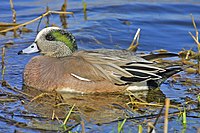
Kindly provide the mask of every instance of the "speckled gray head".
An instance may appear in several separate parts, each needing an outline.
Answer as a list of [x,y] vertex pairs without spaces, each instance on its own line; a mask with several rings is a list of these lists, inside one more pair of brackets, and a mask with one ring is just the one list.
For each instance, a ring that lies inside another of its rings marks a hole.
[[77,46],[75,38],[71,33],[63,29],[56,27],[49,27],[41,30],[37,35],[35,40],[33,44],[32,44],[27,48],[19,52],[18,54],[26,54],[39,52],[45,56],[58,57],[70,56],[73,52],[77,50]]

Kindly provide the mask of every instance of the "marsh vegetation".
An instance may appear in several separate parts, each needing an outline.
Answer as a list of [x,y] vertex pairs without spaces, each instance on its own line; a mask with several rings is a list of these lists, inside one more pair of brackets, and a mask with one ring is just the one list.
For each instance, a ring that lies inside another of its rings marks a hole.
[[[118,0],[114,2],[85,1],[77,2],[64,0],[63,2],[55,2],[48,0],[43,3],[39,1],[35,0],[31,2],[17,2],[10,0],[10,2],[4,1],[1,6],[6,10],[1,12],[0,22],[1,56],[1,66],[0,111],[0,130],[7,132],[40,132],[44,131],[59,132],[140,132],[138,133],[155,131],[160,132],[200,132],[200,118],[199,114],[200,100],[200,48],[198,26],[200,23],[198,14],[200,7],[200,3],[192,3],[173,2],[165,3],[158,1],[154,3],[122,1]],[[84,95],[49,93],[43,92],[29,88],[23,88],[22,74],[24,66],[33,55],[17,56],[17,51],[25,47],[32,42],[37,32],[47,26],[58,26],[69,30],[75,34],[80,49],[96,49],[100,48],[121,49],[128,49],[141,54],[168,53],[170,52],[177,53],[180,57],[152,60],[162,66],[182,66],[184,71],[175,75],[170,78],[159,88],[145,92],[137,93],[130,92],[128,95]],[[177,6],[186,7],[178,9]],[[139,27],[141,31],[136,32]]]

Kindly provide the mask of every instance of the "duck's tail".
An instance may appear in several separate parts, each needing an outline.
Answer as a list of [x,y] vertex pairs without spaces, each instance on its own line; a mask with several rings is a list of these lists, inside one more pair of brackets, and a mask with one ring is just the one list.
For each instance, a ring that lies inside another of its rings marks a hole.
[[157,54],[151,54],[141,55],[142,58],[147,60],[150,61],[151,61],[162,58],[174,57],[178,57],[178,54],[174,53],[161,53]]
[[160,86],[163,82],[171,76],[181,71],[182,71],[184,70],[180,67],[175,67],[171,68],[167,68],[166,71],[159,73],[156,74],[160,76],[163,78],[155,80],[151,80],[147,81],[147,85],[151,88],[149,89],[154,88],[156,88]]

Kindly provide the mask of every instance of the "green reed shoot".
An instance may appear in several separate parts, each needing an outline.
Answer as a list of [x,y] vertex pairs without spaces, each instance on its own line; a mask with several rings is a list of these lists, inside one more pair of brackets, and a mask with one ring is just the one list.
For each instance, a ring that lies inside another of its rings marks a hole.
[[87,20],[87,11],[86,13],[87,9],[87,3],[83,0],[82,0],[83,10],[84,15],[84,19]]
[[183,118],[183,124],[187,124],[186,115],[186,109],[184,107]]
[[74,104],[69,111],[62,125],[62,126],[64,129],[65,131],[67,129],[66,124],[69,119],[70,116],[75,106],[75,104]]
[[142,133],[143,132],[143,128],[142,125],[139,125],[138,128],[138,133]]
[[182,115],[182,122],[185,127],[187,123],[186,114],[186,109],[184,107],[184,111]]
[[83,0],[82,0],[83,10],[84,13],[86,13],[87,7],[87,3]]
[[120,133],[122,130],[125,123],[127,119],[125,119],[121,122],[118,122],[118,133]]
[[198,104],[198,108],[200,105],[200,93],[197,97]]

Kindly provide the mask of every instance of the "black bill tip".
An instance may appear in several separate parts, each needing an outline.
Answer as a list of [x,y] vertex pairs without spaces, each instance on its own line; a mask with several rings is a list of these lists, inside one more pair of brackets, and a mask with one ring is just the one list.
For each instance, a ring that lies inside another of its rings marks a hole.
[[23,54],[23,51],[22,50],[17,53],[19,55]]

